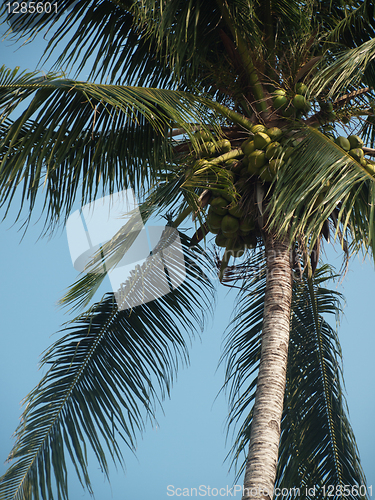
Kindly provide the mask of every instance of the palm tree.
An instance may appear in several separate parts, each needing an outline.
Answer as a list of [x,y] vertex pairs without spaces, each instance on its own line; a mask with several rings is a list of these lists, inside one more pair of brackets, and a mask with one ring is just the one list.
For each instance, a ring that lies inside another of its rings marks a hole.
[[[68,452],[82,483],[90,489],[83,442],[88,439],[105,473],[109,470],[104,445],[112,459],[122,461],[118,435],[133,449],[137,432],[143,429],[146,415],[153,417],[157,401],[170,390],[179,357],[186,358],[187,344],[181,330],[194,330],[208,306],[213,288],[208,271],[216,266],[221,283],[239,287],[238,308],[223,357],[227,363],[226,385],[230,396],[229,425],[240,424],[233,448],[234,463],[249,443],[245,468],[244,498],[271,497],[274,487],[301,486],[303,496],[325,496],[325,485],[335,485],[334,496],[339,498],[345,485],[366,484],[341,394],[338,338],[322,314],[339,311],[339,297],[324,286],[333,273],[327,265],[317,268],[323,239],[337,238],[346,257],[362,250],[372,252],[374,220],[374,163],[370,160],[374,139],[372,101],[374,44],[372,5],[368,1],[333,2],[202,0],[157,2],[150,0],[61,0],[57,13],[6,14],[13,30],[26,36],[54,27],[49,50],[67,35],[71,37],[57,63],[81,69],[93,51],[90,44],[93,34],[101,33],[90,78],[109,80],[110,84],[81,82],[53,73],[42,75],[1,69],[1,203],[9,207],[16,189],[23,189],[23,202],[29,201],[30,215],[44,185],[46,232],[67,219],[77,198],[82,205],[107,192],[131,188],[138,194],[143,221],[155,214],[165,214],[168,227],[158,249],[176,241],[176,229],[193,213],[194,236],[179,233],[185,257],[186,280],[159,299],[123,311],[111,293],[63,328],[65,335],[52,346],[42,361],[53,365],[29,397],[11,456],[15,461],[1,480],[1,499],[53,498],[52,470],[59,498],[68,498],[64,453]],[[105,274],[93,271],[76,282],[61,302],[76,308],[88,306]],[[134,223],[130,221],[104,248],[107,269],[119,262],[129,246]],[[215,233],[216,255],[210,257],[199,244]],[[125,285],[126,298],[139,293],[134,274]],[[150,287],[155,279],[146,263],[141,277]],[[344,496],[358,496],[351,486]],[[181,271],[172,256],[170,267]],[[27,103],[27,110],[18,112],[20,104]],[[93,267],[103,258],[102,253],[94,259]],[[316,485],[313,495],[305,489]]]

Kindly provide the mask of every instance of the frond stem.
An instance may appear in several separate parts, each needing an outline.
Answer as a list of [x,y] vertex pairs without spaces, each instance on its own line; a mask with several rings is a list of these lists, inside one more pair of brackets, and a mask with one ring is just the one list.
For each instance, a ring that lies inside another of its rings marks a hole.
[[176,228],[186,219],[192,211],[193,210],[192,207],[189,206],[180,213],[180,214],[171,225],[171,227]]
[[217,102],[210,102],[210,107],[214,109],[222,115],[230,120],[235,123],[241,126],[247,130],[251,131],[254,124],[248,118],[241,114],[236,112]]

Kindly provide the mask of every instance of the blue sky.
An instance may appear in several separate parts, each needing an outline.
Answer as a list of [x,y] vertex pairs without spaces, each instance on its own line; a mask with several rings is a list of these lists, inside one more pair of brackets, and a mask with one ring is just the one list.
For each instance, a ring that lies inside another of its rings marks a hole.
[[[143,439],[139,439],[137,458],[124,448],[127,465],[126,473],[111,468],[111,485],[106,483],[92,456],[90,460],[96,498],[131,499],[144,499],[147,494],[158,500],[167,499],[167,486],[197,488],[201,485],[219,488],[233,485],[234,473],[227,474],[229,463],[223,461],[230,448],[230,441],[225,443],[227,404],[222,392],[215,401],[224,379],[224,369],[217,366],[221,351],[224,330],[232,314],[235,293],[228,294],[227,288],[221,288],[216,311],[205,332],[192,345],[190,367],[182,369],[172,391],[171,398],[164,403],[164,412],[158,412],[158,426],[153,428],[149,425]],[[17,426],[21,410],[21,401],[40,379],[41,373],[38,369],[39,355],[58,337],[52,333],[58,331],[62,323],[70,319],[56,304],[64,291],[78,276],[71,262],[65,231],[60,230],[51,238],[40,238],[42,222],[34,221],[21,242],[20,224],[12,226],[18,208],[15,204],[5,222],[0,225],[2,248],[1,270],[2,284],[2,329],[0,355],[1,396],[0,421],[0,473],[7,469],[3,464],[12,445],[12,434]],[[350,412],[350,420],[355,433],[368,483],[375,487],[375,470],[373,456],[375,445],[375,429],[373,424],[375,411],[375,380],[373,359],[375,351],[374,319],[372,315],[374,307],[375,276],[373,263],[354,258],[339,290],[345,294],[347,302],[339,331],[343,351],[346,394]],[[43,40],[39,40],[18,50],[7,41],[1,41],[2,63],[11,68],[35,69],[43,49]],[[70,500],[87,497],[72,472],[70,479]],[[330,259],[336,259],[337,254],[330,248],[327,252]],[[108,280],[101,291],[111,291]]]

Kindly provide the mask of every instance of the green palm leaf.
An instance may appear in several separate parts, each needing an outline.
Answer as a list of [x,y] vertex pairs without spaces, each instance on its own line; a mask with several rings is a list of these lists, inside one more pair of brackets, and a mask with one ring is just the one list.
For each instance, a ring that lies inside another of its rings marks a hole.
[[[332,276],[329,266],[324,266],[316,272],[313,280],[307,278],[295,284],[288,368],[280,446],[277,486],[290,488],[295,485],[299,485],[304,496],[306,488],[317,487],[314,497],[321,498],[325,496],[321,486],[332,485],[337,486],[359,484],[367,484],[360,464],[357,446],[347,415],[346,403],[342,390],[342,375],[340,367],[341,351],[337,333],[325,320],[326,315],[337,315],[341,310],[341,297],[339,293],[326,288],[326,283]],[[338,488],[332,498],[341,498]],[[355,498],[355,492],[350,492],[348,498]]]
[[361,2],[352,2],[345,5],[345,13],[327,37],[330,42],[335,41],[339,41],[348,47],[358,46],[374,36],[374,8],[372,2],[366,0]]
[[[181,331],[192,333],[210,308],[213,288],[207,277],[207,256],[198,248],[194,251],[186,249],[190,238],[181,235],[185,256],[186,279],[180,286],[161,298],[127,310],[119,310],[112,294],[108,294],[97,304],[64,327],[64,336],[53,345],[41,361],[52,366],[39,384],[27,397],[27,405],[17,432],[17,440],[10,457],[15,461],[1,479],[0,496],[3,500],[30,498],[55,498],[53,487],[57,488],[57,498],[67,498],[67,484],[65,460],[66,451],[74,464],[81,482],[91,491],[87,468],[85,439],[90,444],[104,472],[108,473],[107,452],[113,461],[124,462],[118,438],[122,437],[133,451],[137,434],[144,429],[146,417],[155,418],[155,404],[168,394],[179,364],[188,360],[187,344]],[[138,285],[130,284],[128,294],[134,292]],[[146,276],[145,287],[155,286]]]
[[[316,496],[322,496],[322,485],[365,484],[365,478],[359,462],[358,450],[346,413],[346,406],[341,387],[341,373],[339,366],[341,352],[337,335],[324,318],[327,314],[337,315],[341,311],[340,294],[325,288],[325,283],[333,277],[329,266],[324,266],[316,271],[314,278],[304,277],[301,282],[295,281],[293,292],[292,314],[287,383],[285,393],[276,487],[285,488],[301,487],[300,496],[306,496],[305,489],[317,485]],[[238,468],[237,479],[245,468],[244,456],[249,440],[252,417],[251,404],[255,397],[256,373],[259,365],[265,286],[265,262],[259,254],[248,263],[253,276],[240,292],[236,312],[232,322],[233,328],[229,331],[222,360],[227,362],[225,387],[228,391],[230,408],[228,420],[228,429],[238,427],[231,453],[232,459],[231,464]]]
[[[3,110],[1,117],[0,138],[0,200],[2,204],[10,202],[17,187],[22,186],[23,190],[22,202],[29,200],[30,213],[34,206],[38,191],[44,184],[47,189],[45,204],[52,223],[61,216],[67,216],[79,192],[81,204],[95,199],[99,190],[134,187],[138,190],[150,187],[157,181],[165,163],[171,156],[171,141],[168,135],[174,123],[178,124],[191,135],[194,129],[190,122],[214,124],[214,115],[205,105],[205,101],[182,92],[145,88],[92,84],[59,78],[55,75],[48,75],[42,78],[33,74],[18,74],[2,67],[0,74],[0,106]],[[16,121],[10,121],[8,115],[27,98],[33,98],[26,109]]]
[[[221,19],[215,2],[171,2],[166,5],[162,23],[164,28],[175,25],[174,16],[178,15],[179,21],[187,13],[188,23],[177,33],[170,32],[168,37],[160,43],[160,39],[149,36],[159,9],[154,7],[153,2],[142,2],[98,0],[89,4],[84,0],[62,0],[59,4],[58,12],[53,16],[43,14],[38,16],[15,16],[8,13],[6,17],[18,34],[12,37],[17,39],[26,36],[33,36],[48,29],[55,30],[46,50],[46,54],[50,54],[63,39],[65,47],[57,61],[57,67],[75,66],[77,72],[83,69],[91,55],[95,58],[89,78],[107,78],[109,74],[112,82],[150,86],[163,86],[169,88],[176,85],[176,79],[184,89],[187,81],[193,82],[198,67],[202,74],[202,67],[212,56],[212,49],[218,42],[218,34],[217,25]],[[101,42],[99,47],[93,47],[92,35],[101,32]],[[70,15],[65,17],[67,10],[71,10]],[[198,65],[194,62],[198,55],[199,60]],[[207,72],[207,67],[203,67],[203,72]],[[68,44],[65,37],[69,37]],[[168,58],[168,65],[164,64]],[[190,64],[185,63],[190,59]]]
[[369,76],[369,71],[373,65],[373,59],[375,52],[375,43],[374,38],[366,41],[358,47],[352,48],[337,55],[333,61],[330,53],[327,57],[326,67],[321,68],[311,82],[311,87],[315,95],[318,96],[324,90],[328,88],[329,90],[327,94],[329,98],[337,98],[343,93],[347,92],[347,88],[362,86],[364,73]]
[[[366,250],[373,244],[372,240],[360,237],[373,233],[371,219],[363,217],[363,213],[369,213],[373,203],[368,195],[373,192],[370,187],[374,182],[374,178],[356,161],[335,144],[331,139],[314,129],[309,128],[305,131],[301,132],[302,140],[291,157],[291,165],[281,171],[269,204],[270,224],[270,229],[276,229],[281,234],[287,234],[291,241],[296,241],[301,236],[313,246],[320,235],[324,222],[337,208],[338,212],[338,222],[342,224],[342,236],[348,230],[356,248],[362,247]],[[336,236],[339,235],[339,225],[336,225]],[[323,195],[323,202],[318,199]],[[343,245],[343,237],[339,238]],[[289,189],[293,185],[293,192]],[[330,184],[327,189],[327,180]]]

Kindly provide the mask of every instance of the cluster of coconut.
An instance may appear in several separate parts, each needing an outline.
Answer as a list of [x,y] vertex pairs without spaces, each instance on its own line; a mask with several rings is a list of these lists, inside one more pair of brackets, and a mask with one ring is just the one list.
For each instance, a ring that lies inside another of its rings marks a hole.
[[375,162],[369,160],[364,157],[363,144],[364,146],[362,139],[356,135],[351,135],[347,137],[341,136],[334,139],[335,143],[346,152],[354,159],[362,165],[371,175],[375,175]]
[[[249,177],[247,161],[242,151],[238,148],[238,157],[222,161],[220,156],[232,150],[231,142],[226,139],[216,138],[214,143],[208,133],[200,130],[195,136],[203,142],[198,155],[206,160],[198,160],[196,164],[198,168],[210,164],[215,164],[226,171],[227,186],[219,190],[216,185],[207,187],[211,194],[207,216],[207,228],[212,234],[216,235],[215,242],[218,246],[226,249],[224,260],[229,260],[230,256],[241,257],[248,248],[255,248],[257,243],[256,228],[255,222],[251,218],[248,213],[244,213],[241,207],[242,192],[240,178],[245,184]],[[236,196],[234,196],[233,184],[236,186]],[[220,157],[220,163],[215,159]]]
[[300,117],[305,114],[309,112],[311,108],[311,103],[306,99],[307,86],[302,83],[298,83],[296,87],[296,93],[292,96],[288,96],[286,90],[281,88],[274,90],[272,94],[274,108],[279,112],[286,118],[293,117]]
[[[286,118],[299,118],[308,113],[311,109],[311,104],[306,97],[307,87],[304,83],[300,82],[296,86],[296,92],[292,95],[288,95],[285,89],[280,88],[273,91],[272,95],[273,99],[273,105],[276,111]],[[328,101],[319,101],[320,110],[319,115],[319,120],[321,124],[336,120],[336,114],[333,108],[332,102]]]
[[[253,125],[251,132],[254,134],[248,138],[241,146],[244,156],[242,163],[247,169],[247,174],[259,176],[263,182],[272,182],[280,168],[287,163],[294,149],[293,144],[289,141],[289,145],[285,148],[285,139],[283,139],[283,133],[281,129],[274,127],[268,129],[261,124]],[[283,156],[280,155],[283,150]]]
[[213,191],[207,216],[207,223],[209,231],[216,235],[215,242],[219,247],[226,248],[226,252],[235,257],[241,257],[247,248],[255,248],[257,243],[257,238],[255,232],[255,225],[254,221],[244,214],[239,203],[233,200],[230,195]]
[[203,143],[199,151],[199,155],[204,158],[212,158],[231,151],[232,147],[230,141],[227,139],[219,139],[214,142],[211,140],[212,136],[208,133],[204,131],[199,131],[195,133],[196,138],[200,139]]
[[[258,231],[255,222],[248,213],[243,213],[241,202],[243,190],[247,183],[250,176],[257,176],[264,182],[271,182],[282,165],[287,163],[294,149],[293,145],[286,145],[287,139],[282,137],[283,133],[278,127],[268,128],[260,124],[252,126],[250,137],[242,144],[237,158],[220,162],[218,166],[226,170],[228,177],[228,184],[233,183],[240,198],[234,198],[230,189],[222,189],[208,188],[211,194],[207,216],[207,227],[210,232],[216,235],[215,242],[218,246],[226,249],[225,256],[241,257],[246,249],[256,248]],[[232,150],[230,141],[226,139],[217,139],[212,141],[210,136],[201,130],[196,136],[203,142],[198,155],[203,159],[196,162],[198,167],[205,164],[214,163],[217,157]]]

